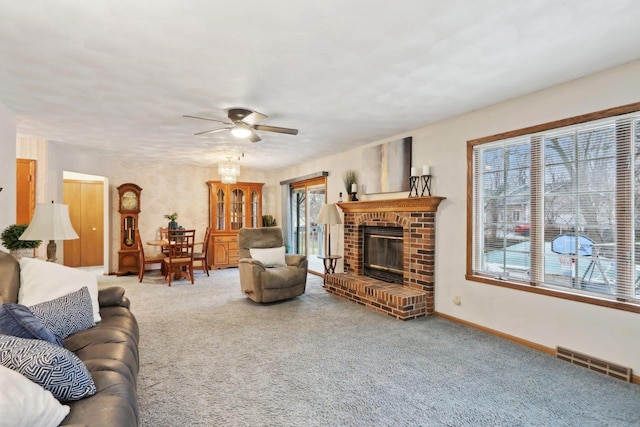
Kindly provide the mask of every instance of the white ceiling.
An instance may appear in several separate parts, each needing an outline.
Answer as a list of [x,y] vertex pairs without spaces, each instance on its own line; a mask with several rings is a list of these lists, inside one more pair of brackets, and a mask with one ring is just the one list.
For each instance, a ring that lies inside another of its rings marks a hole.
[[[640,3],[636,0],[315,0],[246,0],[238,2],[210,0],[0,0],[0,101],[16,114],[19,134],[124,153],[149,161],[177,161],[204,166],[216,164],[229,149],[244,151],[243,165],[272,171],[392,136],[450,117],[640,58]],[[186,114],[225,120],[228,107],[246,107],[270,116],[261,124],[297,128],[298,136],[258,132],[264,141],[254,144],[233,139],[227,131],[197,138],[193,133],[218,127],[216,123],[181,117]]]

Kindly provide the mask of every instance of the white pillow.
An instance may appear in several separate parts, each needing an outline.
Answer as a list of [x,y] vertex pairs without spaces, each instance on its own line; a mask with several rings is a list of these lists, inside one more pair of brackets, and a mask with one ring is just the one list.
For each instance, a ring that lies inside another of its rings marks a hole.
[[58,426],[70,411],[70,407],[62,404],[48,391],[39,385],[31,381],[19,373],[3,366],[0,366],[0,404],[0,427],[53,427]]
[[285,246],[273,248],[251,248],[249,249],[251,257],[261,262],[266,267],[273,267],[286,266],[285,255]]
[[94,274],[54,263],[32,258],[20,258],[20,287],[18,297],[18,303],[28,307],[58,298],[79,290],[84,286],[88,288],[91,299],[94,320],[97,324],[101,319],[99,312],[97,278]]

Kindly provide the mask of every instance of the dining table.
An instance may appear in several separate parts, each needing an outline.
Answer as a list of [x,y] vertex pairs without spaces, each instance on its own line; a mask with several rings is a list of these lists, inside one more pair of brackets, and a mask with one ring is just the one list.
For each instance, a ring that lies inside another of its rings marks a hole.
[[[171,242],[165,239],[153,239],[155,240],[150,240],[146,242],[147,245],[152,246],[159,247],[168,248],[171,246]],[[179,280],[182,276],[181,272],[179,271],[178,271],[174,273],[174,278],[175,280]],[[204,241],[196,241],[195,243],[194,241],[194,246],[200,245],[204,245]]]

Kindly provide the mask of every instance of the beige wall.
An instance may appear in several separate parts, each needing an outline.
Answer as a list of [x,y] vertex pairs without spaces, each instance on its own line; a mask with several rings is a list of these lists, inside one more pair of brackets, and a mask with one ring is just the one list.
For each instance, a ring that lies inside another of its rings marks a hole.
[[[413,136],[413,162],[415,166],[430,165],[433,176],[432,194],[446,197],[437,214],[436,259],[436,311],[531,341],[552,348],[563,346],[630,367],[640,373],[640,315],[602,307],[473,282],[465,280],[466,226],[466,141],[472,139],[634,102],[640,101],[640,61],[515,99],[383,140],[372,142],[369,146],[406,136]],[[279,172],[278,179],[283,180],[322,170],[330,171],[328,182],[328,201],[335,201],[339,191],[343,191],[341,178],[343,171],[349,168],[361,169],[361,147]],[[385,198],[406,197],[409,193],[386,194]],[[462,304],[458,306],[453,303],[454,296],[460,296]]]
[[[143,240],[150,240],[156,238],[159,227],[166,226],[168,221],[162,216],[178,211],[178,224],[188,227],[195,227],[198,238],[202,236],[209,220],[209,208],[208,187],[205,181],[218,179],[217,166],[208,168],[179,165],[158,164],[115,158],[110,154],[86,148],[51,142],[48,149],[49,171],[48,179],[50,184],[47,192],[51,194],[62,194],[63,171],[103,176],[107,178],[109,183],[108,206],[104,206],[109,215],[105,238],[109,245],[107,252],[109,256],[108,271],[113,274],[117,269],[117,253],[120,247],[119,236],[119,220],[117,187],[123,183],[132,182],[143,188],[141,195],[141,212],[139,216],[139,228]],[[241,167],[240,181],[265,182],[270,176],[264,172]],[[277,191],[277,186],[265,185],[263,197],[264,212],[273,212],[275,198],[270,193]],[[149,246],[148,251],[154,251]]]

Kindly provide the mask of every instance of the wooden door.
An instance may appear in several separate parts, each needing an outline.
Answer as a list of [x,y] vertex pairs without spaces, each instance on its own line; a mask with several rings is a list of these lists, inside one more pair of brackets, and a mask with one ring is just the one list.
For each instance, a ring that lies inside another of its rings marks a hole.
[[81,254],[82,266],[90,266],[103,265],[104,261],[103,257],[104,245],[103,220],[104,216],[103,205],[103,191],[104,185],[102,181],[83,182],[82,187],[82,224],[79,233],[81,245]]
[[30,223],[35,209],[35,181],[36,161],[32,159],[16,159],[16,224],[26,224]]
[[64,241],[64,265],[72,267],[103,265],[103,256],[104,234],[103,221],[104,211],[103,200],[104,182],[98,181],[64,180],[64,203],[68,205],[71,222],[80,239]]

